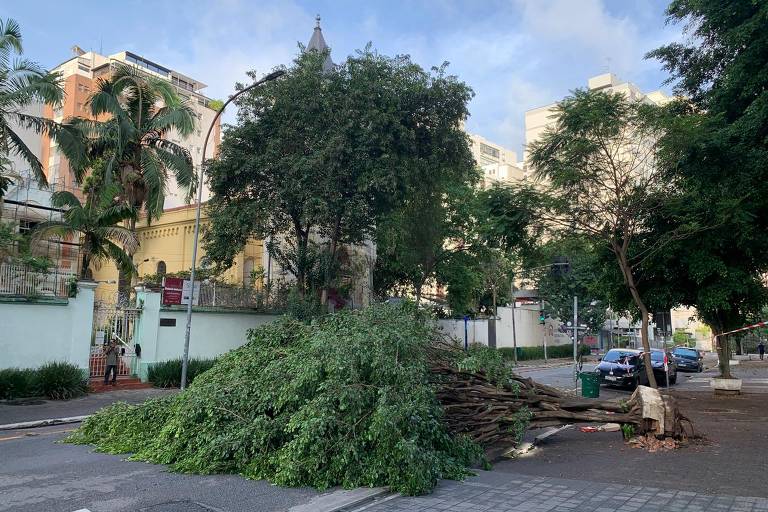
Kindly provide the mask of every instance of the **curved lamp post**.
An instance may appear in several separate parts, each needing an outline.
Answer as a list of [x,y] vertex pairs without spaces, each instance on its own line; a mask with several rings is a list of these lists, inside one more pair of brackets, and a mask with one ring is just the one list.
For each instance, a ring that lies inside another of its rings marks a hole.
[[192,260],[190,279],[191,288],[187,311],[185,336],[181,378],[181,391],[186,388],[189,353],[189,349],[194,291],[197,251],[199,236],[202,196],[203,184],[207,145],[215,124],[220,117],[226,107],[234,100],[241,95],[265,83],[276,79],[285,74],[284,70],[278,70],[267,75],[260,80],[249,86],[237,92],[226,101],[217,112],[212,121],[207,132],[202,150],[203,159],[201,163],[201,171],[198,177],[197,190],[197,200],[193,239]]

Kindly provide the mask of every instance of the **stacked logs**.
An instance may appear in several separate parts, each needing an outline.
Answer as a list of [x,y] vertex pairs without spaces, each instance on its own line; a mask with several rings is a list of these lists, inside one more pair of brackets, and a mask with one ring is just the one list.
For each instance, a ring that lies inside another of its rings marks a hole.
[[[514,444],[519,441],[521,430],[555,426],[573,423],[609,423],[631,424],[637,434],[652,432],[660,435],[678,438],[684,437],[683,423],[690,423],[679,411],[673,398],[661,395],[652,390],[648,393],[637,392],[625,401],[608,400],[600,401],[571,397],[555,388],[538,383],[530,379],[514,375],[511,381],[501,386],[491,382],[483,372],[464,371],[438,360],[432,363],[432,372],[437,388],[437,397],[444,409],[444,420],[452,433],[466,435],[483,446],[503,444]],[[643,395],[660,399],[666,412],[663,426],[643,416]]]

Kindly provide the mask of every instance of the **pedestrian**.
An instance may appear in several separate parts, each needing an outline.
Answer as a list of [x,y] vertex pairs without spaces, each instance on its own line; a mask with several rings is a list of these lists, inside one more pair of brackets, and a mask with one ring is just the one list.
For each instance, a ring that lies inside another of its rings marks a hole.
[[106,361],[106,369],[104,379],[104,385],[108,385],[110,372],[112,373],[111,385],[115,385],[116,381],[118,358],[118,349],[114,341],[111,340],[105,351]]
[[762,341],[762,338],[757,346],[760,361],[764,359],[765,349],[765,345],[763,339]]

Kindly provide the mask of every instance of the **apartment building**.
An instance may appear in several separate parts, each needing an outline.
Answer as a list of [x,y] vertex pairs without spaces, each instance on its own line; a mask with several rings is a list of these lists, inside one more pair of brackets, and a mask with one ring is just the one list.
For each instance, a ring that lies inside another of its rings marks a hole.
[[[620,79],[612,73],[605,73],[588,79],[587,86],[589,90],[600,90],[624,94],[631,100],[640,101],[661,106],[671,101],[672,97],[659,90],[647,93],[643,93],[637,85]],[[530,144],[539,139],[548,127],[552,126],[556,123],[555,108],[557,104],[553,103],[548,105],[532,109],[525,112],[525,142],[524,161],[528,159],[527,149]]]
[[486,188],[495,183],[504,183],[524,180],[524,175],[523,170],[517,162],[517,154],[513,151],[490,141],[482,136],[474,134],[468,134],[470,139],[472,155],[482,171],[481,187]]
[[[144,74],[170,82],[179,94],[192,108],[197,118],[197,125],[194,133],[184,139],[174,131],[167,136],[170,140],[184,147],[190,152],[194,164],[197,169],[203,159],[202,148],[206,132],[217,111],[210,107],[210,99],[201,92],[206,86],[204,83],[129,51],[123,51],[107,56],[92,51],[86,52],[76,46],[72,49],[73,56],[51,70],[61,74],[65,93],[65,102],[58,108],[54,109],[50,106],[44,106],[44,115],[59,123],[74,116],[90,118],[88,103],[89,98],[96,88],[99,79],[107,79],[117,65],[126,65],[134,67]],[[79,188],[71,169],[65,157],[58,151],[56,142],[43,135],[41,153],[41,160],[49,182],[68,189]],[[185,191],[180,190],[171,178],[165,201],[165,208],[173,208],[185,204]],[[220,126],[218,120],[208,150],[208,157],[214,154],[220,141]],[[211,194],[204,188],[203,200],[207,200]]]

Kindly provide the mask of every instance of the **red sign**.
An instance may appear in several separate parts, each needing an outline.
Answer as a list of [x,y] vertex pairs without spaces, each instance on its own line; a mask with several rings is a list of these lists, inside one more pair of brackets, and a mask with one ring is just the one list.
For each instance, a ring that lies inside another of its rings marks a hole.
[[183,278],[165,277],[163,281],[164,285],[162,296],[162,303],[167,305],[174,304],[180,305],[182,302],[182,295],[184,282]]

